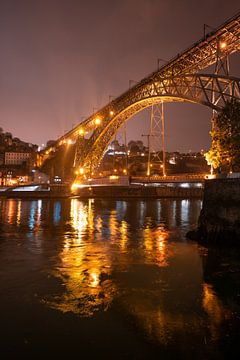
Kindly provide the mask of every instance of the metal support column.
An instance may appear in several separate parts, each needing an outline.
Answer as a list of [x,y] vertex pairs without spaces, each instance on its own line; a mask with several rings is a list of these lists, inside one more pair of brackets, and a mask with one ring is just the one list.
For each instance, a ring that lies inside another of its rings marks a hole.
[[[230,65],[229,62],[229,57],[228,53],[224,53],[227,45],[225,42],[217,41],[216,58],[216,60],[214,70],[214,74],[217,75],[224,75],[229,76]],[[212,94],[212,104],[217,105],[219,100],[216,95],[216,90],[214,84],[215,84],[213,81]],[[211,130],[213,131],[215,124],[215,119],[217,115],[217,111],[213,108],[212,115],[211,126]],[[213,167],[211,163],[211,175],[213,175]]]
[[152,135],[148,134],[142,134],[142,137],[147,137],[147,141],[148,153],[147,170],[147,176],[150,176],[151,171],[150,166],[151,165],[150,162],[151,153],[150,152],[150,136]]
[[163,171],[163,176],[166,176],[166,161],[165,144],[165,130],[164,113],[164,106],[162,101],[161,103],[161,117],[162,133],[162,145],[163,161],[163,165],[162,163],[163,169],[162,167]]
[[[165,127],[164,110],[164,106],[162,101],[161,103],[160,103],[156,105],[152,105],[151,111],[150,126],[150,135],[152,139],[151,142],[150,152],[152,153],[152,162],[157,162],[162,165],[160,165],[161,170],[160,172],[164,176],[166,176],[166,162],[165,139]],[[160,152],[162,151],[162,157],[160,153]]]

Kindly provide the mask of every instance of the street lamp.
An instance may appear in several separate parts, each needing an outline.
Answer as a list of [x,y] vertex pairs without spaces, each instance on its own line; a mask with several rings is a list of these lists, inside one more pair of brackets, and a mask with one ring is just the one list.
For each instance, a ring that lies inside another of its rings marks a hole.
[[95,120],[95,125],[100,125],[101,124],[101,120],[98,116]]
[[219,45],[220,49],[222,49],[222,50],[226,48],[227,47],[227,43],[224,41],[220,42]]

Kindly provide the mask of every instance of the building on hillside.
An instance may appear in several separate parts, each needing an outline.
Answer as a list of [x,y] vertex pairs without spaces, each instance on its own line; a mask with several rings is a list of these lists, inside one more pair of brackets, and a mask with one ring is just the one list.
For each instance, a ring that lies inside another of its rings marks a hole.
[[31,159],[32,153],[30,152],[26,152],[10,151],[6,151],[5,153],[5,157],[4,161],[5,165],[20,165],[28,163]]

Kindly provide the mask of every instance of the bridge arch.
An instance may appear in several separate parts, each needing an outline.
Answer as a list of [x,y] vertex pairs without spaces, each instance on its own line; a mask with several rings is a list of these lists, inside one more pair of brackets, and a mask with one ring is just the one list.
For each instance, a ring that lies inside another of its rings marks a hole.
[[92,136],[85,142],[82,141],[82,137],[78,135],[75,162],[75,166],[85,169],[86,172],[94,171],[99,163],[113,137],[122,125],[134,115],[146,108],[160,102],[188,102],[200,104],[207,106],[218,111],[225,105],[227,101],[236,98],[240,99],[240,79],[232,77],[201,74],[192,74],[190,75],[178,76],[166,78],[155,79],[148,82],[138,84],[133,88],[99,111],[96,115],[101,121],[100,125],[96,126],[93,119],[88,120],[80,124],[81,129],[85,128],[93,131]]

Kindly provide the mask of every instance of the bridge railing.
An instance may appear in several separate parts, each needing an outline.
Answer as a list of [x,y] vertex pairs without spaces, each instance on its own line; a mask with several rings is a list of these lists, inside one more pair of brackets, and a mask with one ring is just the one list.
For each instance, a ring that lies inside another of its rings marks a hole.
[[159,175],[151,176],[144,176],[132,177],[132,181],[149,182],[186,182],[191,181],[195,182],[200,181],[200,182],[205,180],[206,176],[206,174],[178,174],[180,175],[157,176]]

